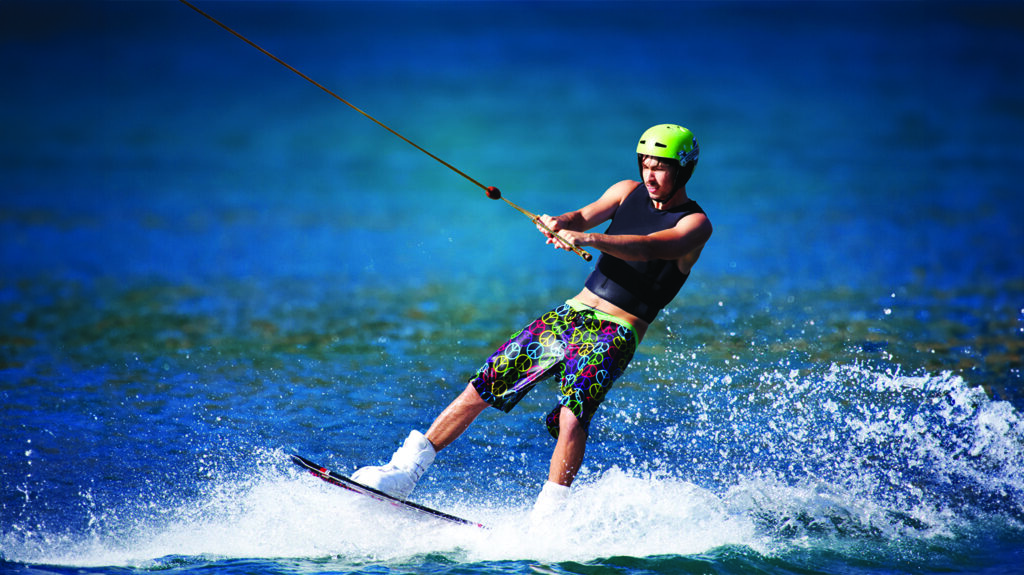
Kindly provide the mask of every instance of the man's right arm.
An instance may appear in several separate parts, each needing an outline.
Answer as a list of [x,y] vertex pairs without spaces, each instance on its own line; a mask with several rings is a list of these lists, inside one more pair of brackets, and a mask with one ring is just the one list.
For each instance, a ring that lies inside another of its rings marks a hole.
[[[579,209],[554,217],[543,215],[539,216],[541,221],[554,231],[567,230],[582,232],[590,229],[610,219],[614,214],[625,198],[640,183],[629,180],[625,180],[615,184],[609,188],[595,201]],[[537,227],[548,236],[548,243],[556,242],[544,229]]]

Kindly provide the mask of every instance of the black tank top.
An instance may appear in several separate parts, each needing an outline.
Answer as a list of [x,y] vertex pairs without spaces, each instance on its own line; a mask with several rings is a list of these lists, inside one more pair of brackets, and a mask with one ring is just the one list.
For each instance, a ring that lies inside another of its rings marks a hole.
[[[653,321],[661,309],[671,302],[689,276],[680,272],[676,260],[626,261],[602,252],[593,271],[588,278],[585,285],[594,294],[649,323]],[[612,235],[645,235],[672,228],[686,215],[704,212],[696,202],[692,200],[666,211],[656,209],[651,201],[644,185],[640,184],[627,197],[616,211],[610,224],[605,233]]]

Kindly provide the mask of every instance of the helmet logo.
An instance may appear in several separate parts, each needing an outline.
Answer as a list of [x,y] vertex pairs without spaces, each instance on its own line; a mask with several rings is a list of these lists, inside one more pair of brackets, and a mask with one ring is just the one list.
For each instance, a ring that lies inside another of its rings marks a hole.
[[681,148],[677,154],[679,162],[683,167],[692,162],[696,162],[699,156],[699,148],[697,140],[693,138],[693,145],[689,152]]

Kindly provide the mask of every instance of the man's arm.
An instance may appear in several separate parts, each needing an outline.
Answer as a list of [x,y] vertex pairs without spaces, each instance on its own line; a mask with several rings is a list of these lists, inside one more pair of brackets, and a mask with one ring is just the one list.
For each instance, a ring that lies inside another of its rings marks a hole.
[[[708,218],[703,213],[696,213],[683,217],[673,228],[646,235],[613,235],[585,232],[589,227],[578,230],[574,228],[555,229],[571,246],[584,247],[594,247],[600,251],[628,261],[644,261],[657,259],[676,260],[681,271],[687,273],[700,254],[701,250],[712,234],[712,227]],[[583,213],[592,206],[600,207],[603,198],[581,210]],[[558,248],[568,250],[572,248],[559,242],[554,245]],[[582,214],[574,221],[588,222]],[[597,220],[594,225],[604,220]],[[549,238],[549,243],[555,242]]]
[[695,252],[699,254],[699,251],[711,236],[712,227],[708,218],[702,212],[683,217],[673,228],[646,235],[609,235],[597,233],[567,231],[561,235],[573,245],[581,247],[593,247],[601,251],[628,261],[641,261],[658,259],[667,260],[683,260]]
[[[638,184],[638,182],[628,180],[624,180],[608,188],[600,198],[584,207],[555,217],[544,215],[539,216],[540,220],[552,230],[556,232],[566,231],[583,232],[609,220],[615,213],[621,203]],[[548,237],[548,244],[557,242],[544,230],[538,226],[538,229]],[[560,242],[555,245],[568,249]]]

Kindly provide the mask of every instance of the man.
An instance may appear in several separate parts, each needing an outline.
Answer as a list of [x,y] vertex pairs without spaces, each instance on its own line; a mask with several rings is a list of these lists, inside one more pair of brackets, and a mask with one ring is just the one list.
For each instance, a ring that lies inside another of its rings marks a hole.
[[[610,187],[599,199],[580,209],[555,217],[540,215],[540,221],[568,243],[564,244],[538,225],[554,248],[570,250],[572,246],[596,248],[602,254],[580,293],[515,334],[486,361],[464,390],[435,420],[425,435],[414,430],[385,466],[360,468],[352,479],[405,499],[439,451],[456,439],[488,405],[508,412],[542,378],[557,374],[561,392],[557,406],[545,419],[549,431],[557,440],[549,466],[549,475],[534,508],[542,513],[551,511],[568,497],[569,488],[582,464],[590,421],[615,379],[625,370],[638,344],[658,312],[672,300],[685,281],[713,230],[703,210],[688,197],[685,186],[698,160],[699,146],[692,133],[679,125],[663,124],[648,129],[638,142],[637,153],[642,182],[624,180]],[[612,222],[603,234],[587,231],[608,220]]]

